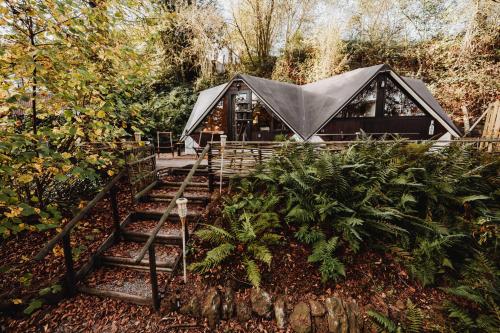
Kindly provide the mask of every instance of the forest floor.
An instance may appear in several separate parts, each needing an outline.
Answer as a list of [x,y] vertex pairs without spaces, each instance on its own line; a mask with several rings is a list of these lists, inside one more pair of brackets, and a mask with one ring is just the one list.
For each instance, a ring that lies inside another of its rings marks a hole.
[[[370,308],[398,319],[402,316],[408,298],[423,311],[425,322],[441,325],[447,321],[439,309],[445,297],[444,293],[436,288],[425,288],[409,278],[408,273],[389,253],[381,253],[373,250],[357,253],[343,253],[342,259],[350,258],[350,262],[345,262],[347,278],[323,283],[317,267],[306,260],[312,249],[293,238],[294,229],[281,230],[284,238],[283,244],[273,248],[273,260],[271,266],[263,269],[261,288],[273,295],[285,295],[288,305],[311,299],[321,299],[333,295],[356,301],[363,313]],[[121,301],[80,294],[75,297],[44,305],[30,316],[23,315],[22,310],[27,304],[17,305],[18,312],[0,316],[0,331],[11,332],[180,332],[209,332],[206,322],[170,312],[163,303],[160,313],[154,312],[151,307],[131,304]],[[11,266],[10,271],[0,274],[0,279],[3,298],[21,298],[33,292],[43,281],[60,279],[65,271],[62,257],[55,252],[40,263],[31,266],[21,265],[23,257],[32,258],[53,233],[24,233],[2,244],[0,250],[1,266]],[[249,285],[244,280],[244,269],[236,263],[230,263],[203,276],[193,273],[188,273],[188,284],[184,286],[181,275],[173,278],[166,290],[176,294],[181,300],[188,301],[193,294],[210,286],[221,288],[231,280],[239,298],[249,298]],[[99,245],[111,229],[111,220],[107,202],[97,207],[80,232],[76,232],[74,241],[90,250]],[[253,319],[243,325],[235,320],[222,321],[218,331],[249,332],[277,332],[274,320]],[[195,237],[192,246],[192,261],[199,260],[207,250]],[[33,274],[31,285],[28,289],[18,279],[29,271]],[[210,212],[205,216],[207,222],[213,221],[218,213]],[[122,191],[121,202],[129,202],[127,191]],[[121,212],[123,217],[129,207],[121,203]],[[92,240],[80,235],[89,234],[96,234]],[[76,267],[86,260],[83,254]],[[120,277],[108,277],[116,280]]]

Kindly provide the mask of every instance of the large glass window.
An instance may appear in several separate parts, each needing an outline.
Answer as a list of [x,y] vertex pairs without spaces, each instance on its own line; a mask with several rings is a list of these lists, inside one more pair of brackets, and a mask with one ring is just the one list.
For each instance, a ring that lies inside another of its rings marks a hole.
[[227,126],[226,113],[224,109],[224,102],[223,104],[224,99],[221,99],[198,128],[197,131],[212,132],[222,132],[227,133]]
[[384,117],[410,116],[425,116],[425,114],[406,94],[402,92],[396,84],[388,77],[385,81],[386,85],[385,90],[385,98]]
[[375,117],[376,107],[376,99],[377,93],[376,80],[375,80],[370,84],[343,109],[340,113],[336,115],[336,118],[347,118],[370,117]]

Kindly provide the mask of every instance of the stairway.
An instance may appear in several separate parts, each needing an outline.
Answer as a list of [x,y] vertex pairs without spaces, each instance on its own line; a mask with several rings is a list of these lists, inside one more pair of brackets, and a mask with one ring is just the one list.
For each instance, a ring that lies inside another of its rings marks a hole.
[[[98,296],[115,298],[134,303],[145,305],[153,305],[153,294],[151,286],[150,263],[148,254],[137,264],[135,258],[146,242],[148,238],[188,173],[190,169],[171,169],[166,171],[159,172],[160,178],[155,187],[143,196],[140,202],[135,205],[134,210],[121,222],[119,233],[110,236],[111,240],[102,245],[93,269],[80,284],[78,288],[81,292]],[[158,285],[161,299],[168,293],[166,287],[180,265],[182,257],[182,236],[180,219],[175,207],[157,235],[155,242],[155,257]],[[210,196],[206,169],[198,169],[182,196],[188,199],[187,234],[191,234],[195,229],[196,225],[207,205]]]

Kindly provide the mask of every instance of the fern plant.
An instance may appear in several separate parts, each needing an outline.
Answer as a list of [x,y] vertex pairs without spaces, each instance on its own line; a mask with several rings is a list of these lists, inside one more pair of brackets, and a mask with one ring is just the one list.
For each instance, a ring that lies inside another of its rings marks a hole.
[[422,310],[417,307],[410,299],[407,299],[405,315],[405,331],[412,333],[418,333],[422,332],[423,328],[423,323],[424,319],[423,315]]
[[345,276],[345,268],[343,263],[335,257],[335,250],[337,249],[339,238],[337,237],[332,237],[329,241],[321,240],[316,242],[312,254],[308,257],[308,261],[314,263],[320,263],[320,267],[319,270],[321,274],[322,278],[324,282],[330,279],[335,280],[341,276]]
[[261,194],[260,196],[250,196],[227,199],[223,214],[224,220],[224,226],[206,225],[194,234],[202,240],[209,243],[213,248],[207,252],[203,260],[190,265],[190,269],[203,273],[221,265],[225,262],[240,263],[245,267],[247,279],[254,286],[258,288],[262,279],[258,263],[271,265],[272,255],[270,246],[280,242],[281,236],[273,231],[280,227],[278,214],[273,212],[274,206],[278,200]]
[[[455,287],[447,288],[443,288],[447,293],[462,301],[458,302],[448,300],[444,304],[449,316],[453,321],[457,329],[464,332],[498,332],[500,327],[500,308],[499,304],[500,298],[500,273],[496,264],[492,262],[483,254],[477,253],[473,260],[470,260],[463,270],[461,279]],[[474,305],[472,307],[464,307],[464,302]]]
[[368,310],[366,313],[371,320],[373,324],[377,327],[378,331],[378,332],[395,333],[401,333],[403,332],[401,326],[395,323],[388,317],[374,310]]

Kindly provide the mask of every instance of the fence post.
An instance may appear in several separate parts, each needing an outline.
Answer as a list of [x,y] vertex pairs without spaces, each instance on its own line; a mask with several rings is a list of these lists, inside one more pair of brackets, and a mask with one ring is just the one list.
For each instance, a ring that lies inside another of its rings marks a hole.
[[262,148],[259,142],[258,144],[258,152],[259,160],[259,164],[262,165]]
[[120,228],[120,219],[117,200],[117,190],[116,186],[113,186],[110,190],[110,200],[112,211],[114,225],[116,234],[119,235],[121,231]]
[[66,269],[66,273],[65,277],[66,281],[66,291],[69,296],[73,296],[75,293],[75,289],[76,285],[75,280],[75,275],[73,261],[71,245],[70,240],[70,231],[63,236],[62,240],[64,257],[65,261]]
[[208,143],[209,147],[207,159],[208,159],[207,167],[208,173],[208,184],[209,192],[211,193],[213,192],[214,184],[214,179],[212,171],[212,147],[211,143]]
[[155,246],[154,241],[149,247],[148,251],[149,257],[150,274],[151,286],[153,306],[153,307],[157,312],[160,308],[160,299],[158,289],[158,284],[156,267]]

